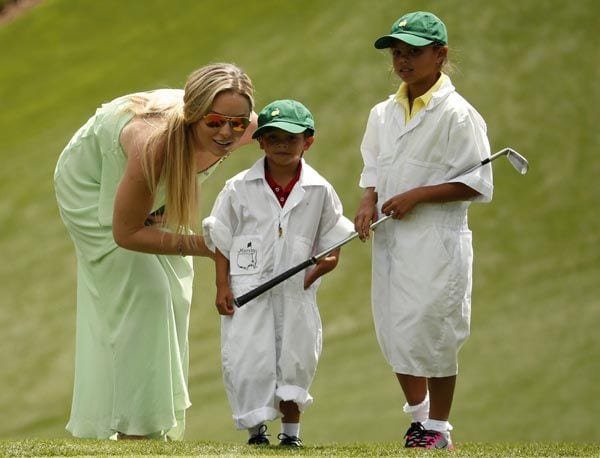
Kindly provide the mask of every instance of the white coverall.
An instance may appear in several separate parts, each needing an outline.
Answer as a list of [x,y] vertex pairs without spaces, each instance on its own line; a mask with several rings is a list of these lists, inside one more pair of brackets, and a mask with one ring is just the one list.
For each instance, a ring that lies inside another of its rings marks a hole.
[[[283,208],[265,180],[263,157],[254,166],[229,180],[217,198],[210,216],[202,222],[207,246],[214,251],[215,246],[230,262],[230,277],[232,292],[236,297],[245,293],[345,238],[353,232],[353,224],[343,216],[342,205],[332,186],[303,160],[300,179],[293,188]],[[308,390],[315,374],[322,343],[322,326],[316,303],[317,281],[305,291],[303,287],[304,273],[299,273],[240,308],[236,308],[233,316],[223,316],[221,323],[221,343],[223,379],[237,429],[250,428],[262,422],[280,417],[279,401],[294,401],[302,411],[313,402]]]
[[[472,279],[472,242],[467,220],[468,201],[435,204],[425,203],[417,206],[401,220],[390,220],[379,226],[373,238],[372,303],[376,333],[382,352],[395,373],[429,377],[442,377],[456,375],[458,371],[457,355],[460,347],[469,335]],[[375,106],[371,111],[361,147],[364,167],[360,180],[361,188],[374,187],[378,195],[378,212],[383,203],[394,196],[419,186],[440,184],[449,181],[463,183],[482,194],[473,200],[487,202],[491,200],[493,188],[491,166],[487,165],[455,178],[456,173],[489,157],[490,151],[485,122],[472,106],[456,92],[448,77],[441,87],[434,92],[429,104],[405,124],[404,108],[392,96]]]

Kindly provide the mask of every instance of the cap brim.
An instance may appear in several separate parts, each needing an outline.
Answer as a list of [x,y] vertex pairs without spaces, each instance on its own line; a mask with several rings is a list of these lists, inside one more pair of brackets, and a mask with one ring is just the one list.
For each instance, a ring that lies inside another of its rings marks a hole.
[[312,129],[299,125],[287,122],[279,121],[274,121],[266,124],[260,127],[253,133],[252,138],[255,139],[259,137],[263,132],[269,128],[277,128],[285,131],[290,133],[297,134],[301,133],[307,130],[312,130]]
[[415,46],[425,46],[430,44],[435,41],[427,39],[415,35],[409,34],[391,34],[381,37],[376,40],[374,44],[375,48],[380,49],[390,48],[394,44],[396,40],[402,41],[410,45]]

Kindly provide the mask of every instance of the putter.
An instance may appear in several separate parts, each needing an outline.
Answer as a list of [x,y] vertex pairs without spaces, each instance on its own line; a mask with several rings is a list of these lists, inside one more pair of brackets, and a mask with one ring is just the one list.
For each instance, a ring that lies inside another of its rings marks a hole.
[[[303,262],[285,271],[250,291],[234,299],[234,303],[238,308],[282,282],[299,272],[316,263],[338,248],[357,238],[359,234],[353,231],[349,236]],[[511,148],[504,148],[484,160],[466,168],[454,176],[450,180],[477,169],[489,163],[502,156],[506,156],[512,166],[522,175],[526,174],[529,166],[527,159]],[[382,223],[392,217],[392,213],[379,219],[370,226],[370,230],[375,230]]]

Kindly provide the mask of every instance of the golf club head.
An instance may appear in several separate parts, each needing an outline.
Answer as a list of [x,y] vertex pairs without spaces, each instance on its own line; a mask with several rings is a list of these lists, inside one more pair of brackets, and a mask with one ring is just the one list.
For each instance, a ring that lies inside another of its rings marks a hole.
[[506,148],[506,154],[509,161],[514,168],[522,175],[527,174],[529,166],[527,159],[511,148]]

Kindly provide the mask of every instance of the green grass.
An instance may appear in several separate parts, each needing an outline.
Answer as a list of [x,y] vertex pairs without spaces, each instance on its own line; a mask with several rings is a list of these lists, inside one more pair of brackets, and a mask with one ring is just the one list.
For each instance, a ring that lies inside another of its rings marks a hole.
[[[28,439],[19,441],[0,441],[0,455],[5,456],[125,456],[129,455],[178,456],[306,456],[349,457],[400,456],[412,457],[417,456],[449,456],[447,451],[405,450],[400,443],[362,443],[330,444],[319,446],[308,446],[301,450],[282,450],[275,446],[260,447],[199,441],[172,443],[141,441],[117,442],[93,440],[36,440]],[[597,456],[600,452],[600,445],[563,443],[516,443],[496,444],[464,443],[452,451],[451,456],[480,457],[554,457]]]
[[[403,12],[425,8],[440,14],[448,26],[453,58],[459,70],[452,77],[460,92],[477,107],[486,120],[493,150],[512,145],[530,160],[531,172],[522,178],[500,160],[494,164],[496,191],[491,205],[473,205],[470,218],[475,248],[472,336],[461,353],[461,367],[451,421],[458,449],[496,447],[510,455],[501,443],[516,443],[533,456],[542,441],[554,455],[555,441],[598,443],[600,438],[600,366],[600,216],[599,211],[600,137],[596,128],[600,70],[595,34],[600,4],[593,0],[448,1],[345,0],[261,1],[224,4],[198,0],[96,1],[47,0],[14,21],[0,26],[0,241],[0,285],[1,439],[66,438],[73,374],[75,309],[75,259],[71,244],[58,216],[52,189],[52,171],[63,145],[100,103],[127,92],[165,86],[180,87],[189,71],[207,62],[234,61],[247,70],[255,82],[258,108],[277,98],[298,98],[311,108],[317,121],[317,141],[306,157],[338,190],[348,216],[352,218],[360,191],[357,184],[361,166],[359,146],[369,108],[397,87],[386,54],[372,49],[372,42]],[[337,453],[352,442],[390,450],[407,427],[400,390],[379,352],[370,315],[370,246],[354,242],[343,249],[341,265],[324,280],[319,296],[324,325],[324,351],[312,392],[316,403],[303,415],[302,434],[307,443],[318,445],[305,453]],[[220,376],[218,322],[214,307],[213,267],[199,259],[191,324],[190,390],[193,404],[188,413],[187,442],[169,450],[223,446],[233,455],[246,434],[234,431]],[[204,208],[206,212],[225,179],[254,162],[261,152],[255,145],[231,156],[204,189]],[[80,442],[8,442],[10,447],[65,447],[80,448]],[[85,454],[118,445],[91,442]],[[220,441],[212,445],[194,441]]]

